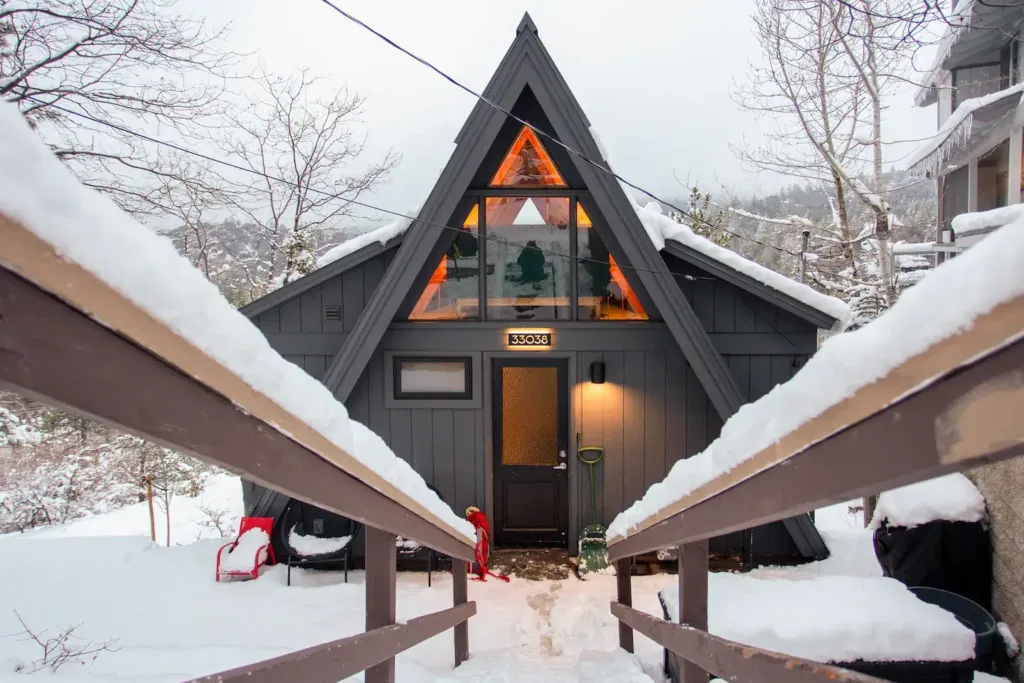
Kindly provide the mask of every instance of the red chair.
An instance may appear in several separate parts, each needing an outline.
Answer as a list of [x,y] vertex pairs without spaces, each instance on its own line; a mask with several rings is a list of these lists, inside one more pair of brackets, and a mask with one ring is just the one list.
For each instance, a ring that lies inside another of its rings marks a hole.
[[[276,563],[274,552],[270,540],[274,523],[274,518],[268,517],[242,517],[239,532],[235,540],[222,546],[217,552],[216,573],[216,581],[220,581],[222,576],[258,578],[259,567],[264,564],[272,565]],[[221,566],[222,554],[226,548],[230,554],[237,547],[239,538],[246,532],[252,529],[261,529],[267,533],[268,543],[260,546],[255,554],[253,569],[249,570],[228,569],[222,571]]]

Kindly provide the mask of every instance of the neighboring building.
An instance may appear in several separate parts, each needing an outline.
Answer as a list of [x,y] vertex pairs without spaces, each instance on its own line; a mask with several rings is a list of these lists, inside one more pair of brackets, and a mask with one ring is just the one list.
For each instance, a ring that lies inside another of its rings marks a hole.
[[954,2],[950,22],[961,24],[956,28],[949,28],[939,45],[936,63],[915,101],[920,106],[936,105],[938,131],[934,137],[923,143],[909,159],[908,166],[912,173],[936,178],[938,185],[938,220],[936,241],[942,243],[954,238],[957,246],[970,246],[988,231],[951,235],[947,233],[955,216],[967,212],[983,211],[1021,202],[1022,176],[1022,129],[1024,122],[1020,60],[1022,46],[1019,38],[1024,12],[1024,2],[991,3],[961,0]]
[[[816,349],[817,332],[844,322],[849,313],[843,304],[704,240],[650,206],[637,207],[603,166],[608,166],[585,116],[539,38],[529,15],[483,94],[516,118],[478,101],[456,140],[456,147],[415,221],[400,221],[332,250],[316,271],[241,309],[279,352],[325,384],[356,418],[379,435],[459,512],[472,505],[487,512],[497,546],[554,546],[575,551],[580,530],[591,522],[588,469],[576,457],[577,445],[603,447],[605,456],[596,469],[596,513],[604,525],[664,477],[675,462],[704,450],[734,411],[790,378]],[[712,550],[760,562],[822,557],[828,553],[809,516],[805,515],[713,540]],[[289,498],[246,483],[249,513],[280,518]],[[582,158],[516,120],[525,120],[587,158]],[[330,518],[311,524],[329,535]]]
[[[1022,145],[1024,76],[1021,69],[1024,2],[987,3],[962,0],[954,4],[955,14],[963,17],[962,28],[949,29],[942,41],[935,68],[916,99],[920,107],[936,104],[939,128],[936,138],[925,143],[911,158],[911,170],[920,174],[930,173],[937,178],[939,198],[937,244],[929,245],[939,261],[971,246],[1012,219],[1002,212],[988,217],[966,216],[956,223],[952,220],[963,213],[984,211],[1022,203]],[[986,499],[991,521],[993,549],[993,610],[1019,638],[1024,630],[1024,462],[1008,461],[967,472]],[[925,245],[915,252],[908,244],[904,254],[923,254]],[[1024,671],[1018,659],[1017,679],[1024,679]]]

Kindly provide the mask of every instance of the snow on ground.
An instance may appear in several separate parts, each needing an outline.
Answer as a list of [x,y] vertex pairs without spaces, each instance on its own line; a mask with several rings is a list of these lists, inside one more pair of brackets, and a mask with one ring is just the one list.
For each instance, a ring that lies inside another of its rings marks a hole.
[[[166,548],[129,534],[148,535],[148,518],[119,511],[43,532],[0,537],[0,556],[15,559],[0,564],[0,642],[0,681],[24,680],[13,671],[16,662],[30,662],[38,656],[33,645],[25,640],[13,610],[17,610],[29,627],[54,633],[59,627],[80,623],[79,636],[98,643],[117,637],[116,652],[104,652],[88,666],[75,665],[62,668],[54,679],[87,683],[170,682],[230,668],[363,631],[365,573],[350,571],[350,584],[342,583],[342,573],[292,569],[292,587],[286,586],[284,567],[267,568],[256,582],[214,582],[215,554],[224,539],[205,539],[188,545]],[[470,622],[471,660],[453,671],[451,632],[440,635],[397,657],[398,678],[407,683],[479,683],[533,681],[540,683],[661,683],[662,649],[638,634],[635,657],[617,650],[617,624],[607,607],[615,592],[614,576],[592,576],[586,581],[469,582],[469,598],[478,603],[478,613]],[[818,511],[816,517],[833,555],[826,561],[795,567],[765,567],[745,575],[712,574],[712,620],[723,614],[750,639],[766,638],[766,623],[798,632],[806,618],[788,593],[815,581],[831,581],[850,586],[876,581],[880,571],[872,555],[870,531],[863,529],[844,504]],[[429,589],[423,573],[398,574],[398,619],[405,620],[451,606],[451,574],[440,572]],[[658,591],[677,585],[676,575],[633,577],[634,605],[640,610],[661,617]],[[238,479],[226,476],[205,493],[224,509],[241,504]],[[833,610],[832,619],[819,626],[841,629],[848,614]],[[851,638],[874,643],[880,640],[853,628]],[[199,531],[176,522],[175,531],[184,538]],[[886,614],[903,625],[908,617],[891,608]],[[785,609],[764,606],[773,601],[785,603]],[[910,635],[919,639],[927,628]],[[754,599],[765,609],[751,608]]]
[[324,385],[275,352],[261,332],[234,308],[204,275],[178,254],[171,240],[150,230],[122,211],[108,197],[83,186],[32,131],[15,106],[0,102],[0,206],[0,210],[54,248],[59,254],[81,266],[266,396],[402,491],[469,539],[475,540],[473,526],[446,506],[417,473],[365,427],[349,420],[346,409]]
[[720,436],[702,453],[676,463],[663,481],[651,486],[641,500],[616,517],[608,527],[608,537],[626,536],[647,518],[757,454],[828,409],[881,378],[908,359],[927,351],[931,346],[970,326],[978,317],[1024,293],[1024,271],[1019,267],[1024,258],[1024,217],[1001,228],[958,257],[944,263],[903,294],[891,309],[861,329],[830,337],[794,377],[755,402],[745,405],[723,425]]
[[963,474],[956,472],[947,475],[905,486],[880,494],[871,527],[878,528],[884,521],[892,526],[913,527],[937,520],[975,522],[984,519],[986,512],[985,499],[975,485]]

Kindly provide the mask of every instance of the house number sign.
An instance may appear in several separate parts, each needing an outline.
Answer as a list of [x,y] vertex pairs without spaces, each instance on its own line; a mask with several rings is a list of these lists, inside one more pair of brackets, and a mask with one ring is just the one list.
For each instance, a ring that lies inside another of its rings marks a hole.
[[553,335],[551,332],[523,332],[509,332],[507,335],[507,344],[509,347],[522,348],[547,348],[552,345]]

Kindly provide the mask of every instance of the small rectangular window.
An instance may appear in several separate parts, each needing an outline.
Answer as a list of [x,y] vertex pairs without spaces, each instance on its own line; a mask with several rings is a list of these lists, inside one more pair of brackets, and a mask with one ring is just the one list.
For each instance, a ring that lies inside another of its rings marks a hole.
[[394,357],[394,393],[396,399],[472,399],[472,365],[470,357]]

